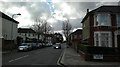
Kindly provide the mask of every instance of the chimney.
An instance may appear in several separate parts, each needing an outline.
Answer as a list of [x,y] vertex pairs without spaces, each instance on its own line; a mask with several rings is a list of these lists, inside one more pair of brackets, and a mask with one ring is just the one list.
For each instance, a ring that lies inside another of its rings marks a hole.
[[89,9],[87,9],[87,14],[89,11]]

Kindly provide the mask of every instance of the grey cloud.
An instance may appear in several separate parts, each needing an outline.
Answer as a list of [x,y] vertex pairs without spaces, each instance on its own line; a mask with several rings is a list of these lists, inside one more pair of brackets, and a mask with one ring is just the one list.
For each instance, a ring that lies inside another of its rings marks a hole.
[[[31,16],[32,21],[33,20],[37,17],[39,17],[44,13],[46,13],[49,17],[51,15],[49,7],[47,3],[43,2],[2,2],[4,3],[0,3],[0,4],[4,5],[3,8],[6,9],[7,9],[13,6],[20,7],[24,7],[22,6],[26,7]],[[70,5],[73,9],[70,10],[73,10],[74,8],[75,12],[75,13],[70,16],[72,16],[77,17],[75,16],[79,17],[75,20],[70,20],[70,24],[71,23],[73,28],[80,28],[81,27],[81,23],[80,22],[84,16],[86,12],[86,9],[88,9],[92,10],[96,8],[97,6],[98,8],[100,3],[101,5],[101,3],[102,2],[65,2]],[[62,23],[63,22],[59,21],[53,24],[54,30],[61,30],[62,28]],[[62,3],[55,3],[55,9],[58,9],[59,11],[59,8],[61,4]],[[112,4],[110,5],[115,4],[116,4],[116,2],[105,2],[107,3],[102,3],[103,4]],[[31,5],[32,5],[35,4],[35,7],[31,7]]]

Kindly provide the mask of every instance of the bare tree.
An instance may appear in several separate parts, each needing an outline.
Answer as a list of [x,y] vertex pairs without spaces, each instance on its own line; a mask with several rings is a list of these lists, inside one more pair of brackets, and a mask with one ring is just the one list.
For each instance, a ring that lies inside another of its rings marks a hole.
[[65,20],[67,21],[63,21],[63,24],[62,29],[67,41],[68,41],[68,37],[70,33],[71,28],[72,30],[72,26],[69,22],[69,19]]
[[52,28],[51,27],[46,20],[40,19],[41,18],[37,18],[35,19],[35,23],[36,24],[32,25],[32,28],[36,31],[38,40],[39,40],[41,34],[42,35],[49,33]]

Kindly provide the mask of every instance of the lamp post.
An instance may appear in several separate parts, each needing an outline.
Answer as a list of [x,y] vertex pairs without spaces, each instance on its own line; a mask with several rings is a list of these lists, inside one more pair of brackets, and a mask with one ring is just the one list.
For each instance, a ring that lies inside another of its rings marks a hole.
[[13,19],[15,15],[22,15],[19,13],[17,14],[13,14],[12,17]]
[[[11,24],[11,43],[12,45],[13,33],[13,21]],[[14,14],[12,15],[12,19],[13,19],[15,15],[21,15],[19,12],[18,14]],[[12,48],[11,47],[11,49],[12,49]]]

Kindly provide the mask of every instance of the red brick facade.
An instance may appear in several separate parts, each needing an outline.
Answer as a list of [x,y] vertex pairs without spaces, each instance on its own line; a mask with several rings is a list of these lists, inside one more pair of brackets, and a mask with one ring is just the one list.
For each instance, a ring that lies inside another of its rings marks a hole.
[[[114,32],[120,30],[117,26],[117,20],[116,15],[119,14],[120,14],[120,10],[117,9],[120,9],[120,6],[102,6],[98,8],[92,11],[87,13],[87,14],[83,19],[81,23],[83,23],[83,25],[86,24],[86,20],[88,21],[87,23],[89,23],[89,30],[90,28],[89,33],[90,33],[88,38],[84,40],[87,40],[87,42],[86,42],[89,47],[88,46],[86,52],[85,50],[85,55],[83,56],[86,56],[85,59],[90,60],[94,59],[93,58],[93,54],[101,54],[105,57],[101,60],[112,60],[114,59],[109,59],[113,57],[115,58],[114,60],[116,61],[117,59],[117,62],[119,57],[120,59],[120,57],[117,56],[120,56],[119,54],[120,50],[119,52],[120,47],[116,47],[115,45],[116,45],[115,39],[116,35],[115,37],[116,33]],[[112,47],[105,47],[95,46],[95,35],[94,33],[96,32],[111,32],[111,41],[112,41],[111,43]],[[94,24],[96,19],[95,15],[97,14],[101,14],[102,13],[106,13],[110,15],[110,19],[111,23],[110,27],[109,25],[104,26],[100,25],[98,26]],[[112,51],[110,54],[109,50],[111,50],[116,54],[112,54]],[[86,33],[87,34],[83,34],[83,37],[88,34]],[[89,20],[87,19],[89,16]],[[84,27],[83,30],[84,32]],[[120,35],[119,32],[118,34]],[[102,51],[103,50],[105,51]]]

